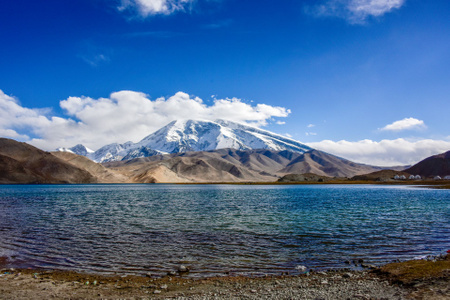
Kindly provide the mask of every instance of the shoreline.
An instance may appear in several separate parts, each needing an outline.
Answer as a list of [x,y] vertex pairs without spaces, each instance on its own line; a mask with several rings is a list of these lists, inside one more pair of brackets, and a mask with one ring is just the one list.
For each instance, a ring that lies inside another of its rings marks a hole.
[[81,185],[275,185],[273,186],[280,185],[372,185],[413,186],[435,189],[450,189],[450,181],[446,180],[436,181],[432,180],[426,181],[425,180],[419,181],[413,181],[409,182],[405,181],[370,181],[354,180],[356,181],[348,180],[332,180],[324,182],[307,181],[297,182],[185,182],[181,183],[173,182],[147,183],[74,183],[0,183],[0,186],[13,185],[20,185],[18,186],[27,185],[37,186],[44,185],[68,185],[72,186]]
[[335,270],[306,272],[300,275],[277,275],[261,277],[231,276],[200,278],[185,278],[181,276],[168,276],[157,278],[149,276],[121,275],[112,276],[80,273],[69,271],[26,269],[2,269],[0,273],[0,299],[22,299],[26,298],[41,299],[55,298],[64,299],[203,299],[318,299],[450,299],[450,255],[424,260],[414,260],[388,264],[368,270],[358,271],[345,269]]

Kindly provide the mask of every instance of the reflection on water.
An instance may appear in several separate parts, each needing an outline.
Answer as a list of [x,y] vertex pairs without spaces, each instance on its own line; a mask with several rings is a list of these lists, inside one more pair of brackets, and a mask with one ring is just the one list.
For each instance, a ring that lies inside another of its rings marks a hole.
[[377,264],[397,259],[409,259],[419,255],[438,254],[450,248],[450,191],[386,186],[253,186],[231,185],[57,185],[53,186],[0,186],[0,256],[7,257],[9,265],[20,267],[38,267],[104,273],[165,274],[181,264],[190,265],[193,277],[226,274],[259,274],[287,272],[295,273],[295,265],[305,265],[312,268],[348,267],[344,261],[362,258],[367,262]]

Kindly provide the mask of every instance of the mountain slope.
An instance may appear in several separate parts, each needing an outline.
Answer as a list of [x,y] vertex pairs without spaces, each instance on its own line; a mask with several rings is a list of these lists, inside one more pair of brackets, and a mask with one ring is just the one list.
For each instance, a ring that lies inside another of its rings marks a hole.
[[76,167],[86,171],[96,178],[97,182],[102,183],[126,183],[130,180],[125,176],[121,174],[117,173],[112,170],[105,168],[102,164],[96,163],[84,156],[73,154],[75,153],[63,152],[51,152],[51,154],[64,161]]
[[192,120],[182,121],[178,120],[170,123],[154,133],[146,137],[137,144],[159,151],[169,153],[175,153],[193,151],[204,151],[230,148],[240,150],[260,149],[281,150],[290,150],[302,153],[311,149],[307,146],[296,141],[270,132],[253,127],[229,121],[222,120],[210,121],[200,121]]
[[382,168],[352,162],[342,158],[317,150],[311,150],[293,160],[278,172],[281,173],[292,173],[296,174],[311,173],[322,176],[337,177],[351,177],[357,175],[373,172],[381,169]]
[[96,178],[86,171],[76,167],[50,154],[25,143],[21,143],[10,139],[0,138],[0,183],[92,183],[96,182]]
[[[125,160],[142,157],[146,157],[160,154],[181,153],[195,151],[206,151],[230,148],[240,150],[265,149],[279,151],[286,150],[301,153],[311,150],[311,148],[299,142],[289,138],[254,127],[223,120],[209,121],[187,120],[180,120],[172,122],[155,132],[146,137],[137,143],[128,142],[123,144],[116,143],[104,146],[93,153],[86,154],[87,157],[97,162],[105,162]],[[70,148],[70,152],[74,152],[74,148]],[[64,151],[65,147],[58,149]]]
[[103,165],[130,177],[135,182],[274,182],[281,176],[292,173],[300,174],[305,173],[314,173],[318,175],[332,177],[349,177],[378,170],[381,168],[354,163],[320,151],[312,150],[303,154],[287,150],[279,151],[262,149],[252,150],[220,149],[219,150],[179,153],[153,156],[125,161],[110,162]]
[[423,177],[439,176],[443,177],[449,175],[450,175],[450,151],[429,157],[423,160],[409,168],[404,170],[406,172],[410,174],[417,174]]
[[[126,161],[104,163],[105,166],[128,176],[135,182],[139,183],[160,182],[246,182],[276,181],[279,178],[274,174],[279,167],[278,165],[273,168],[265,168],[266,172],[250,164],[245,165],[241,162],[246,160],[238,158],[247,152],[233,149],[222,149],[214,151],[191,152],[161,155],[135,159]],[[261,152],[267,150],[249,150],[254,156],[258,156]]]

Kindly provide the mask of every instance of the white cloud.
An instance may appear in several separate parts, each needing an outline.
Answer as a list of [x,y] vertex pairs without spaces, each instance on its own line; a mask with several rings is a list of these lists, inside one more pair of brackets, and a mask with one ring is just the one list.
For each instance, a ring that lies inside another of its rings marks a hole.
[[22,135],[18,133],[14,130],[8,129],[1,129],[0,127],[0,137],[3,137],[16,139],[25,140],[23,139],[28,139],[30,138],[26,135]]
[[185,10],[187,6],[194,2],[194,0],[122,0],[121,5],[118,9],[121,11],[129,9],[136,10],[141,16],[146,17],[152,15],[163,14],[167,15],[181,10]]
[[[15,98],[5,95],[0,89],[0,135],[6,133],[11,137],[20,137],[25,141],[45,150],[50,150],[60,147],[70,147],[82,143],[91,148],[96,149],[106,144],[116,142],[122,143],[130,140],[136,142],[163,126],[176,119],[195,119],[214,120],[219,118],[263,127],[273,117],[286,117],[291,113],[289,109],[264,104],[250,105],[237,98],[227,99],[214,99],[213,105],[206,105],[199,97],[190,97],[187,93],[179,92],[167,99],[161,98],[152,101],[146,94],[132,91],[121,91],[113,93],[107,98],[94,99],[89,97],[71,97],[59,103],[67,116],[61,117],[51,116],[50,112],[22,107]],[[29,140],[25,138],[27,133],[32,133],[36,138]]]
[[316,5],[313,9],[313,13],[320,16],[334,16],[343,18],[352,24],[364,23],[368,17],[379,17],[395,9],[399,9],[405,2],[407,0],[326,0],[322,5]]
[[283,121],[277,121],[276,124],[280,125],[284,125],[287,123]]
[[5,136],[15,137],[22,136],[17,131],[24,128],[28,127],[33,126],[45,127],[49,121],[47,117],[45,117],[46,111],[41,109],[31,109],[22,107],[17,99],[7,95],[0,89],[0,129]]
[[413,118],[404,118],[404,119],[396,121],[390,124],[389,124],[379,130],[386,131],[399,131],[417,129],[422,129],[426,128],[424,121]]
[[382,140],[378,142],[370,140],[364,140],[353,142],[344,140],[338,141],[324,140],[320,142],[308,143],[309,146],[350,160],[357,162],[381,166],[390,166],[414,164],[429,156],[445,152],[450,150],[450,138],[447,140],[436,140],[426,139],[414,141],[410,141],[405,139],[400,138],[393,140]]
[[311,128],[316,126],[314,124],[310,124],[306,126],[308,127],[306,128]]

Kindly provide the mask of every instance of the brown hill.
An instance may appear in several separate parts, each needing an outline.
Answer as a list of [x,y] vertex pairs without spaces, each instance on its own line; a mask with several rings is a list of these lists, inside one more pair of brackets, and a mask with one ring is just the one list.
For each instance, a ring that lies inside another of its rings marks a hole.
[[64,161],[76,167],[86,171],[96,178],[98,183],[125,183],[130,182],[127,177],[112,170],[106,168],[102,165],[91,160],[84,156],[77,155],[69,152],[51,152],[51,154]]
[[[242,152],[244,151],[230,150],[232,155],[225,154],[225,151],[219,150],[220,151],[194,152],[166,155],[161,155],[127,161],[105,163],[105,166],[121,173],[131,178],[133,182],[143,183],[158,182],[248,182],[275,181],[279,177],[246,166],[237,159],[236,152]],[[247,165],[252,165],[248,161],[257,160],[258,162],[257,166],[262,163],[256,159],[260,155],[256,155],[247,161],[246,157]]]
[[450,151],[429,157],[423,160],[409,168],[403,171],[412,174],[417,174],[423,176],[421,177],[426,177],[441,176],[442,178],[450,174]]
[[291,173],[314,173],[319,176],[334,177],[349,177],[370,172],[381,168],[359,164],[316,150],[310,151],[304,154],[289,151],[259,150],[249,150],[222,149],[212,151],[177,153],[179,154],[160,155],[126,161],[104,163],[106,167],[111,168],[131,178],[135,182],[247,182],[276,181],[281,176]]
[[283,183],[296,182],[327,182],[332,180],[333,178],[325,176],[321,176],[311,173],[307,173],[303,174],[289,174],[284,176],[277,181]]
[[278,173],[300,174],[311,173],[322,176],[335,177],[350,177],[379,170],[382,168],[361,164],[355,163],[345,159],[317,150],[311,150],[299,156],[290,162],[285,168],[281,169]]
[[96,178],[86,171],[76,167],[50,154],[25,143],[21,143],[10,139],[0,138],[0,183],[92,183],[97,182]]
[[360,175],[355,176],[350,179],[353,180],[359,180],[368,181],[366,180],[375,181],[389,181],[394,180],[395,175],[401,176],[403,175],[408,179],[411,174],[410,174],[406,172],[388,169],[386,170],[382,170],[366,174]]

